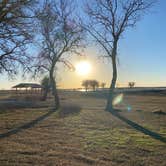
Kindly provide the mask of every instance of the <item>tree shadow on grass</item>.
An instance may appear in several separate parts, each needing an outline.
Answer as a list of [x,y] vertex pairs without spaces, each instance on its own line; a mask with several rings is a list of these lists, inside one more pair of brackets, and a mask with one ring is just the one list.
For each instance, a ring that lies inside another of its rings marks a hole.
[[[29,122],[16,128],[12,129],[9,131],[5,133],[0,134],[0,139],[2,139],[18,133],[25,130],[26,129],[34,127],[36,124],[44,120],[45,119],[53,113],[56,111],[52,111],[52,110],[43,115],[37,118],[36,119]],[[62,106],[62,107],[58,113],[58,115],[61,119],[62,118],[72,115],[76,115],[80,112],[81,108],[78,106],[72,105],[68,105],[70,106]]]
[[118,110],[113,110],[115,111],[111,111],[111,114],[115,116],[129,125],[134,128],[138,131],[139,131],[147,135],[148,135],[153,138],[162,142],[166,143],[166,138],[157,133],[145,128],[142,126],[130,120],[123,116],[118,113]]
[[50,111],[45,114],[37,118],[36,119],[29,122],[23,125],[13,129],[5,133],[0,134],[0,139],[2,139],[6,137],[8,137],[12,135],[16,134],[26,129],[31,128],[37,124],[38,123],[42,121],[52,114],[53,112],[54,114],[54,111]]

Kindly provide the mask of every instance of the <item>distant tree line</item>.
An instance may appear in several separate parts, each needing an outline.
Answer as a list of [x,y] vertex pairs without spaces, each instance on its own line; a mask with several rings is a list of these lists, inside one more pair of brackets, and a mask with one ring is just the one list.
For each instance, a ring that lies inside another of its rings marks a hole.
[[83,80],[82,83],[82,85],[85,89],[85,91],[88,91],[88,89],[92,89],[94,91],[98,88],[100,87],[104,89],[106,84],[107,83],[102,82],[100,85],[99,81],[95,80]]
[[[102,87],[100,88],[104,89],[106,84],[105,82],[98,83],[100,82],[96,80],[83,80],[82,83],[82,85],[85,89],[85,91],[89,91],[87,90],[92,89],[94,92],[97,88]],[[134,82],[128,82],[128,87],[130,88],[134,88],[134,87],[136,83]]]

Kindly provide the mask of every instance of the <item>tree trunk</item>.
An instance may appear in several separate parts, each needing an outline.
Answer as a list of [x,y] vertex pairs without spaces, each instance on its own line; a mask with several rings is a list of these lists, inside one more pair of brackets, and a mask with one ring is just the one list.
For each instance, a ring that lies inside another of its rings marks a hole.
[[54,109],[56,110],[60,107],[60,103],[58,94],[56,86],[56,82],[54,76],[53,77],[54,69],[54,65],[52,65],[50,72],[50,84],[52,89],[52,93],[54,97],[54,102],[55,106]]
[[93,91],[95,91],[95,86],[93,86]]
[[107,100],[106,110],[108,111],[112,111],[113,109],[113,103],[114,93],[117,77],[117,68],[116,63],[117,47],[117,42],[116,39],[113,45],[112,56],[111,54],[112,61],[112,65],[113,73],[112,80],[110,85],[109,92]]

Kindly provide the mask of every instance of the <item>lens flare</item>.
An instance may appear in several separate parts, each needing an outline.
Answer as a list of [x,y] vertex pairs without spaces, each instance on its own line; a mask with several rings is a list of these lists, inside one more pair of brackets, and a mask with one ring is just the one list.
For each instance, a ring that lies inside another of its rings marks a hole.
[[128,113],[129,112],[132,110],[131,106],[128,106],[127,109]]
[[122,93],[118,95],[113,99],[113,104],[114,106],[122,102],[124,95]]

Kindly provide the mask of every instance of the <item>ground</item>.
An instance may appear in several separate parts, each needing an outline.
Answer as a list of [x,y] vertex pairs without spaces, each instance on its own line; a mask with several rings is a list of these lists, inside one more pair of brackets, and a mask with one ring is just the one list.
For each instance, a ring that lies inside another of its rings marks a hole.
[[7,100],[10,96],[8,92],[5,100],[5,95],[1,93],[0,98],[0,165],[22,165],[20,166],[29,165],[84,166],[88,165],[111,166],[165,166],[166,164],[166,115],[162,114],[155,114],[151,112],[158,109],[166,110],[166,95],[152,94],[129,94],[124,95],[124,99],[121,104],[117,106],[116,112],[112,113],[104,111],[106,99],[96,93],[91,92],[87,93],[79,92],[60,92],[61,105],[62,105],[61,109],[56,112],[52,112],[51,99],[46,102],[42,102],[37,100],[24,102],[20,100]]

